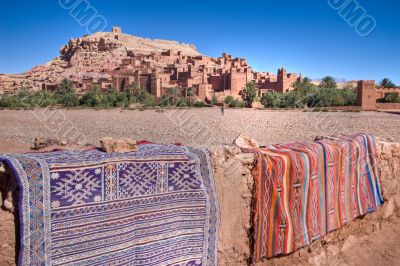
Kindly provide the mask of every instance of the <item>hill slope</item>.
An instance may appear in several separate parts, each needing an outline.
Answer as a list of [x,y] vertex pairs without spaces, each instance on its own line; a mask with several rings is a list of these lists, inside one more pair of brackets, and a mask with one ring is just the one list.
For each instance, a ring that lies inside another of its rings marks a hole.
[[33,68],[25,73],[12,75],[0,74],[0,92],[11,92],[22,87],[33,90],[37,90],[41,89],[41,85],[46,82],[53,83],[57,83],[64,78],[77,78],[79,79],[87,77],[107,77],[106,72],[112,70],[120,64],[121,60],[131,53],[138,54],[150,54],[153,52],[160,52],[168,50],[179,51],[183,54],[192,56],[201,55],[196,49],[194,45],[180,43],[176,41],[143,38],[131,35],[121,33],[103,32],[99,32],[94,34],[70,40],[67,44],[61,47],[59,56],[47,63]]

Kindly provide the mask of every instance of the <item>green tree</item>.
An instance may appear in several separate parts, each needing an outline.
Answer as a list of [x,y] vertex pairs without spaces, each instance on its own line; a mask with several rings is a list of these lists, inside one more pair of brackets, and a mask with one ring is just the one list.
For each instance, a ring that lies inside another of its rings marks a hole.
[[126,92],[128,92],[130,94],[131,98],[138,98],[142,96],[145,91],[144,87],[135,82],[133,82],[133,83],[126,88],[125,87]]
[[283,94],[280,94],[272,92],[265,92],[261,98],[261,103],[264,107],[269,108],[275,108],[280,106],[281,96]]
[[62,96],[61,103],[65,105],[63,106],[70,107],[74,107],[79,106],[79,97],[74,93],[68,93]]
[[251,108],[253,103],[257,96],[257,90],[256,85],[254,81],[251,81],[246,84],[245,88],[243,88],[241,97],[246,104],[247,107]]
[[176,100],[179,93],[179,92],[178,88],[174,87],[170,88],[169,87],[167,94],[168,92],[168,95],[172,97],[173,101],[174,106],[176,104]]
[[61,96],[65,95],[69,93],[75,93],[75,90],[73,81],[68,79],[63,79],[56,87],[56,88],[55,92],[56,96]]
[[233,96],[229,95],[224,98],[224,103],[229,105],[230,103],[231,102],[235,100]]
[[80,102],[81,105],[91,107],[100,107],[102,104],[102,95],[98,86],[94,86],[94,87],[92,90],[88,91],[81,97]]
[[379,86],[385,88],[395,88],[396,86],[389,78],[385,78],[383,79],[379,82]]
[[389,103],[399,103],[400,101],[399,93],[395,92],[388,92],[390,93],[385,93],[384,102]]
[[293,81],[292,86],[293,88],[298,91],[299,89],[300,91],[303,87],[303,83],[300,81],[298,80],[294,82]]
[[330,76],[327,76],[323,77],[319,86],[319,87],[324,88],[335,89],[337,88],[337,84],[334,78]]
[[310,85],[312,81],[310,78],[306,77],[305,76],[302,80],[302,83],[306,85]]
[[185,98],[181,97],[178,99],[177,105],[176,103],[177,107],[186,107],[188,106],[186,101]]
[[280,103],[280,107],[285,108],[296,108],[303,107],[304,105],[304,99],[301,93],[300,93],[296,91],[290,91],[292,92],[285,93],[281,96]]
[[356,89],[355,89],[351,86],[352,87],[345,88],[341,90],[338,90],[338,91],[343,99],[343,105],[346,106],[355,106],[357,102],[357,94]]
[[186,94],[189,99],[189,106],[193,105],[192,104],[192,98],[194,95],[194,90],[193,88],[189,88],[186,90]]

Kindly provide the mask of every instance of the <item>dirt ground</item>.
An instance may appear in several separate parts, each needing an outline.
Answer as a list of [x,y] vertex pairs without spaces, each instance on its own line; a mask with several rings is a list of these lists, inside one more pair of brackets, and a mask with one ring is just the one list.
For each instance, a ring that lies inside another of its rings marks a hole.
[[[145,111],[133,110],[48,110],[44,109],[36,111],[18,110],[0,110],[0,153],[24,152],[29,150],[35,137],[45,137],[61,139],[75,138],[84,143],[97,144],[100,138],[106,136],[144,139],[160,143],[172,143],[179,142],[184,144],[200,146],[231,144],[237,135],[242,132],[254,137],[260,144],[264,144],[306,140],[311,141],[316,136],[333,134],[338,132],[346,134],[365,132],[374,134],[381,139],[400,142],[400,115],[395,113],[365,112],[346,113],[342,112],[330,112],[314,113],[298,111],[236,110],[227,109],[223,116],[218,108],[206,108],[186,110],[149,110]],[[386,202],[379,212],[365,217],[315,243],[311,247],[303,249],[287,257],[265,261],[261,265],[399,265],[400,251],[400,198],[393,203]],[[14,215],[0,210],[0,256],[12,266],[15,261],[15,232],[4,229],[14,227]],[[395,205],[392,209],[390,204]]]
[[245,109],[226,109],[224,116],[218,107],[210,108],[175,110],[122,110],[118,109],[106,110],[83,109],[77,110],[56,109],[22,110],[0,110],[0,152],[5,153],[25,151],[31,148],[34,137],[45,137],[63,140],[77,139],[83,143],[91,143],[97,145],[100,138],[107,136],[118,137],[129,137],[139,140],[147,140],[159,143],[182,143],[187,145],[204,146],[230,144],[241,132],[253,137],[262,145],[295,141],[312,141],[315,136],[326,135],[331,135],[336,133],[351,134],[363,132],[374,134],[384,140],[395,140],[400,141],[400,115],[394,113],[372,112],[322,112],[280,111]]

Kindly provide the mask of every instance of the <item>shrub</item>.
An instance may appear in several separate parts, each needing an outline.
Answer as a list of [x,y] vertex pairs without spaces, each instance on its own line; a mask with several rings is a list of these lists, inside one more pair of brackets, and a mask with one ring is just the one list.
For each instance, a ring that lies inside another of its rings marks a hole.
[[126,88],[126,91],[130,96],[131,94],[132,98],[136,98],[136,99],[140,97],[145,91],[144,87],[134,82],[131,85]]
[[357,95],[355,89],[345,89],[341,90],[337,89],[322,88],[314,93],[306,95],[305,102],[308,107],[319,107],[342,106],[351,106],[356,104],[357,99]]
[[206,104],[202,101],[196,101],[194,104],[194,106],[198,108],[206,106],[204,105]]
[[214,105],[218,104],[218,98],[214,95],[213,94],[211,101],[212,105]]
[[266,94],[265,92],[261,98],[261,103],[264,107],[269,108],[275,108],[280,106],[281,98],[281,94],[276,93],[272,92],[267,92]]
[[80,100],[80,104],[84,106],[91,107],[98,107],[100,106],[102,101],[100,92],[96,90],[92,90],[85,93]]
[[5,94],[1,97],[0,102],[0,107],[23,107],[27,108],[38,107],[46,107],[57,103],[56,97],[52,93],[48,92],[39,91],[33,92],[35,91],[25,91],[25,90],[13,95]]
[[282,95],[280,99],[279,107],[286,108],[296,108],[303,107],[304,103],[304,99],[302,95],[298,92],[296,91],[292,91]]
[[102,94],[101,102],[101,106],[104,107],[127,107],[131,104],[135,102],[136,102],[136,98],[134,102],[130,100],[135,98],[129,96],[131,95],[127,92],[121,92],[114,90],[112,90]]
[[154,107],[156,104],[156,100],[154,96],[146,91],[146,92],[143,93],[139,99],[139,102],[143,104],[143,106],[148,107]]
[[79,99],[77,95],[73,92],[71,92],[66,94],[61,97],[60,96],[59,103],[65,104],[64,105],[64,106],[69,107],[74,107],[79,106]]
[[356,105],[357,101],[357,94],[356,89],[352,88],[350,88],[346,89],[340,90],[341,95],[343,98],[344,102],[344,106],[352,106]]
[[383,102],[388,103],[400,103],[400,100],[399,93],[395,92],[387,92],[389,93],[385,93],[385,98],[384,96]]
[[224,102],[224,103],[229,105],[231,102],[235,100],[234,97],[229,95],[230,96],[225,97]]
[[186,98],[180,97],[178,100],[177,105],[176,103],[177,107],[187,107],[188,105],[185,99]]
[[229,103],[229,107],[232,108],[241,108],[246,107],[246,102],[235,99]]
[[165,95],[161,97],[159,105],[162,107],[167,107],[171,105],[172,96],[171,98],[171,96],[167,96]]
[[74,84],[72,80],[64,79],[56,86],[55,95],[60,96],[66,95],[67,94],[74,93],[75,91]]
[[261,102],[265,107],[270,108],[278,107],[283,108],[301,108],[305,105],[311,108],[325,107],[334,106],[351,106],[356,104],[357,97],[356,90],[351,88],[339,90],[340,89],[318,88],[311,88],[297,90],[282,94],[270,92],[265,93],[261,98]]

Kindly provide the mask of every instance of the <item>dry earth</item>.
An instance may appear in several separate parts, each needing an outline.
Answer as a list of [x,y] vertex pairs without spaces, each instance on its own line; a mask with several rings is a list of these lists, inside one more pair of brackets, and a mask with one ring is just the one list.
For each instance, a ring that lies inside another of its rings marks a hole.
[[160,143],[173,143],[177,142],[189,145],[204,146],[230,144],[242,132],[254,137],[261,144],[278,143],[296,141],[312,141],[316,135],[330,135],[337,132],[348,134],[363,132],[372,133],[382,139],[400,141],[400,115],[395,114],[372,112],[316,112],[227,109],[224,116],[217,107],[211,108],[176,110],[148,110],[144,111],[134,110],[70,110],[62,109],[52,110],[42,109],[38,111],[18,110],[0,110],[0,153],[27,151],[35,137],[46,137],[66,140],[78,137],[81,142],[98,145],[98,140],[104,136],[121,137],[129,137],[139,140],[143,139]]
[[[231,144],[234,138],[241,132],[253,136],[262,144],[303,140],[311,140],[318,135],[328,135],[338,132],[349,134],[360,132],[372,133],[383,139],[388,139],[400,142],[400,115],[372,112],[348,113],[312,113],[296,111],[226,110],[223,117],[218,108],[204,108],[204,109],[156,111],[152,110],[141,111],[137,110],[40,110],[36,112],[19,110],[0,110],[0,153],[28,151],[34,137],[68,138],[68,136],[81,136],[80,141],[95,143],[103,136],[122,137],[129,137],[163,143],[179,142],[191,145],[210,145]],[[386,200],[390,199],[377,213],[367,216],[313,244],[310,248],[306,248],[286,257],[265,261],[257,265],[396,265],[400,256],[400,198],[388,197],[397,194],[398,188],[399,165],[383,167],[395,172],[386,172],[385,176],[393,176],[393,180],[389,180],[381,186],[389,190],[383,192]],[[225,156],[219,156],[218,150],[213,152],[213,159],[222,161],[214,163],[215,173],[220,203],[225,206],[224,210],[229,211],[221,214],[225,222],[221,229],[220,243],[232,249],[219,249],[220,265],[245,265],[250,252],[246,233],[249,227],[248,215],[243,215],[250,210],[250,187],[251,180],[250,170],[243,166],[242,172],[231,174],[226,170],[231,159],[249,165],[245,156],[225,151]],[[3,237],[0,242],[0,256],[12,266],[15,261],[15,232],[4,229],[13,227],[14,217],[1,210],[0,215],[0,233]],[[229,186],[229,190],[223,189],[225,180],[241,180],[234,186]],[[242,215],[233,216],[229,210],[239,208]],[[208,134],[196,134],[197,130]]]

